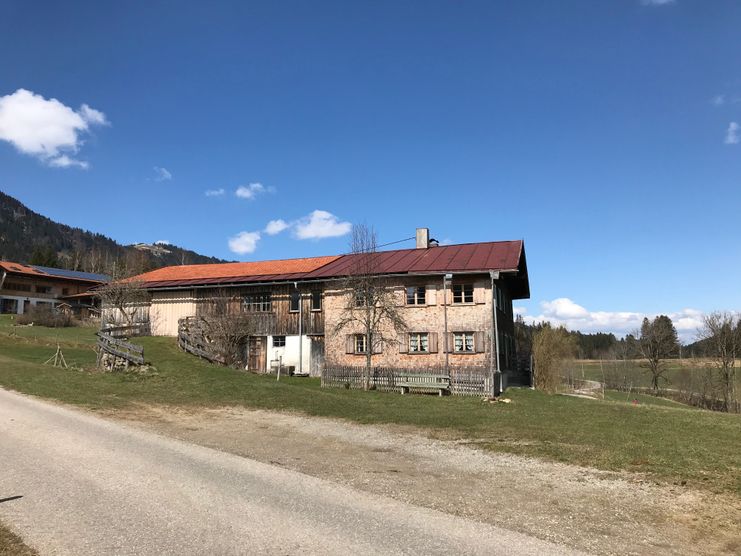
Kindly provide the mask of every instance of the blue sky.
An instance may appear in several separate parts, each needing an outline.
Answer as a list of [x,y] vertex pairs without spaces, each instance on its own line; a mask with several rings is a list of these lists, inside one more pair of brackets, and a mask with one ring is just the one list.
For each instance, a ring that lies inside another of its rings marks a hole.
[[[372,223],[384,243],[412,236],[416,226],[429,226],[435,238],[456,243],[525,238],[533,298],[519,305],[530,317],[545,316],[577,328],[627,330],[644,314],[671,313],[688,336],[702,310],[740,309],[741,207],[741,59],[738,55],[741,4],[730,0],[506,2],[244,2],[35,3],[10,1],[0,7],[0,189],[55,220],[100,232],[125,243],[164,240],[210,255],[245,260],[331,254],[347,249],[347,223]],[[266,230],[270,221],[281,221],[288,227],[271,236]]]

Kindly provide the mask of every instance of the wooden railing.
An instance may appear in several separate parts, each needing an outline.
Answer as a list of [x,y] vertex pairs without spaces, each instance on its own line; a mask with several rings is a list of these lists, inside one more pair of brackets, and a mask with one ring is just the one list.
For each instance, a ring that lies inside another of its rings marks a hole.
[[[487,396],[491,391],[490,369],[474,367],[469,368],[450,368],[449,372],[450,382],[450,392],[455,395],[466,395]],[[417,369],[411,369],[380,367],[371,367],[370,374],[370,384],[373,389],[381,391],[401,391],[401,387],[396,384],[407,381],[409,377],[417,375],[421,377],[447,375],[444,368],[440,367]],[[363,389],[366,373],[366,368],[361,366],[347,366],[327,365],[322,369],[321,378],[321,387],[336,387],[354,389]]]
[[[127,340],[111,335],[106,328],[97,333],[98,360],[97,361],[98,366],[104,365],[112,369],[117,366],[117,359],[123,360],[124,366],[127,367],[131,364],[138,365],[145,365],[144,347],[128,342]],[[106,354],[113,360],[109,362],[106,361]]]

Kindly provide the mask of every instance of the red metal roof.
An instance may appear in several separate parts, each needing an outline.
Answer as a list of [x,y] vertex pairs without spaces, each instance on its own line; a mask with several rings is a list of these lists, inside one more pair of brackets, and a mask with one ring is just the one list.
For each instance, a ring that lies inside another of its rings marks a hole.
[[345,255],[330,263],[306,275],[306,279],[336,277],[350,275],[358,272],[358,262],[360,257],[372,256],[372,261],[367,265],[380,274],[463,272],[480,272],[512,270],[518,269],[523,248],[523,241],[513,241],[478,243],[433,247],[426,249],[410,249],[378,252],[368,255]]
[[[143,282],[147,288],[185,287],[200,285],[211,285],[337,278],[357,273],[357,259],[367,255],[350,255],[238,263],[208,264],[165,267],[131,278]],[[426,249],[408,249],[376,252],[370,255],[373,259],[370,265],[377,274],[435,274],[451,272],[461,272],[516,271],[524,261],[523,241],[512,241],[478,243],[433,247]],[[525,284],[527,279],[525,270]]]

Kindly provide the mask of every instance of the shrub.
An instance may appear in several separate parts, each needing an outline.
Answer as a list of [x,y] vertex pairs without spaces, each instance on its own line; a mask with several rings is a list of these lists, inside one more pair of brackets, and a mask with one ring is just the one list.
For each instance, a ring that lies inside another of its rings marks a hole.
[[76,323],[69,314],[58,311],[47,305],[39,305],[30,307],[28,311],[15,319],[17,323],[23,325],[33,324],[37,326],[54,327],[67,327],[76,325]]

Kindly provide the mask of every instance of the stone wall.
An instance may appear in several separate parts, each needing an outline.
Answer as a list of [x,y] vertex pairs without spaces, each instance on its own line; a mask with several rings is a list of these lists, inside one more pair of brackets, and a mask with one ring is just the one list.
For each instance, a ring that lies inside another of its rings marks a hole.
[[[401,368],[440,367],[445,364],[445,356],[443,287],[440,279],[433,280],[416,278],[400,282],[394,286],[394,294],[400,310],[408,327],[408,333],[419,332],[436,333],[438,340],[437,353],[404,353],[401,344],[408,342],[406,334],[398,335],[392,330],[385,330],[383,335],[394,339],[392,343],[382,346],[381,351],[372,356],[373,366]],[[451,367],[488,367],[491,348],[491,338],[492,300],[490,282],[479,278],[466,281],[474,284],[474,303],[453,305],[451,290],[447,290],[449,304],[447,308],[449,333],[458,332],[479,332],[479,339],[483,346],[478,346],[477,353],[454,354],[451,340],[449,358]],[[326,365],[359,366],[365,365],[365,355],[346,353],[347,336],[362,332],[361,326],[349,326],[338,332],[334,330],[349,300],[347,292],[331,288],[325,291],[325,314]],[[426,306],[405,305],[405,287],[426,285]]]

